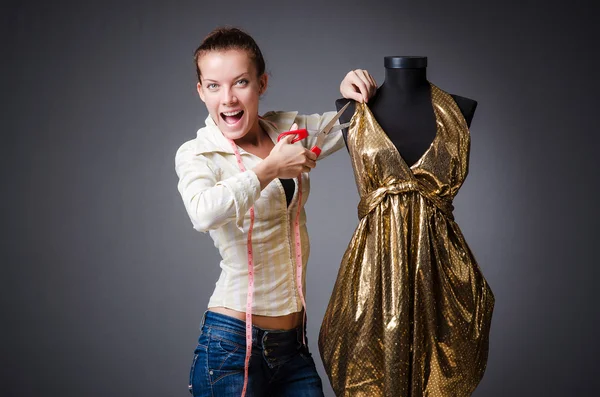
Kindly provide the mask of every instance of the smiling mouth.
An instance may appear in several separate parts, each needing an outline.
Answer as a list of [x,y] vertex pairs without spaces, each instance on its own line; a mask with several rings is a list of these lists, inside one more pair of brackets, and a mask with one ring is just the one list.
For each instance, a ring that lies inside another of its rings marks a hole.
[[237,110],[237,111],[228,112],[224,112],[220,113],[221,118],[229,125],[233,125],[237,123],[242,117],[245,111],[241,110]]

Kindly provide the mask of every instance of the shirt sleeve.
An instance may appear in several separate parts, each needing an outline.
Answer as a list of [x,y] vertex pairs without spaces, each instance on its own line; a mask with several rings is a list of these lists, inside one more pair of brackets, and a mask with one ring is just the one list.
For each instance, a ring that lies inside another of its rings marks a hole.
[[250,170],[245,171],[223,180],[219,180],[220,170],[211,160],[204,155],[195,153],[191,141],[179,147],[175,157],[175,168],[179,179],[178,188],[184,203],[187,212],[195,229],[201,232],[205,232],[216,229],[230,222],[235,221],[237,227],[243,231],[245,215],[259,197],[261,192],[260,182],[254,171]]
[[[332,111],[321,114],[301,115],[297,115],[295,121],[298,125],[298,129],[307,129],[309,135],[306,139],[301,141],[304,146],[309,149],[313,147],[316,141],[315,134],[321,130],[336,114],[338,112]],[[321,160],[331,154],[344,147],[345,144],[341,130],[330,133],[325,137],[318,160]],[[335,126],[339,125],[339,121],[336,121]]]

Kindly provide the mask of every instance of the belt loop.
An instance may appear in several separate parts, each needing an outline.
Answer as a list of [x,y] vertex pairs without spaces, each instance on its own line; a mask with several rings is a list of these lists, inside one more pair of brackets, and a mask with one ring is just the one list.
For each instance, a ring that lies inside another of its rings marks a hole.
[[267,341],[269,332],[270,331],[264,330],[260,336],[260,340],[259,338],[257,338],[260,348],[265,349],[266,349],[265,342]]
[[252,343],[256,343],[257,346],[261,346],[262,344],[260,339],[260,335],[259,328],[255,326],[253,326],[252,329]]
[[200,330],[202,329],[205,323],[206,318],[208,311],[209,310],[206,310],[203,315],[202,318],[200,326]]

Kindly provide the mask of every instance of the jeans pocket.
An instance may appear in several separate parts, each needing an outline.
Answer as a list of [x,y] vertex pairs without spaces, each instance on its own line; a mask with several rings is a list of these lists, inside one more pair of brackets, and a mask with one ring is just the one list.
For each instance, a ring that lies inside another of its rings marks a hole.
[[213,385],[228,376],[236,374],[243,373],[245,361],[245,347],[233,342],[223,339],[211,338],[209,342],[207,351],[208,357],[208,365],[210,381]]
[[[194,353],[189,375],[188,390],[190,394],[194,395],[194,386],[195,374],[196,370],[202,371],[206,371],[206,368],[203,368],[201,359],[205,361],[205,356],[207,352],[207,346],[202,343],[206,343],[206,338],[204,335],[200,335],[199,341],[194,350]],[[196,385],[196,389],[199,387]]]

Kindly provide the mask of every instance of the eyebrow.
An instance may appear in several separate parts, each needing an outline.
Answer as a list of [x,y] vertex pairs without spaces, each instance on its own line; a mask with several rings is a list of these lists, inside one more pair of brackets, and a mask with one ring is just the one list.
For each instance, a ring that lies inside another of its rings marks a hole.
[[[233,80],[236,80],[244,76],[249,74],[249,72],[245,72],[235,77]],[[204,78],[203,79],[204,81],[217,82],[218,82],[218,81],[210,79]]]

